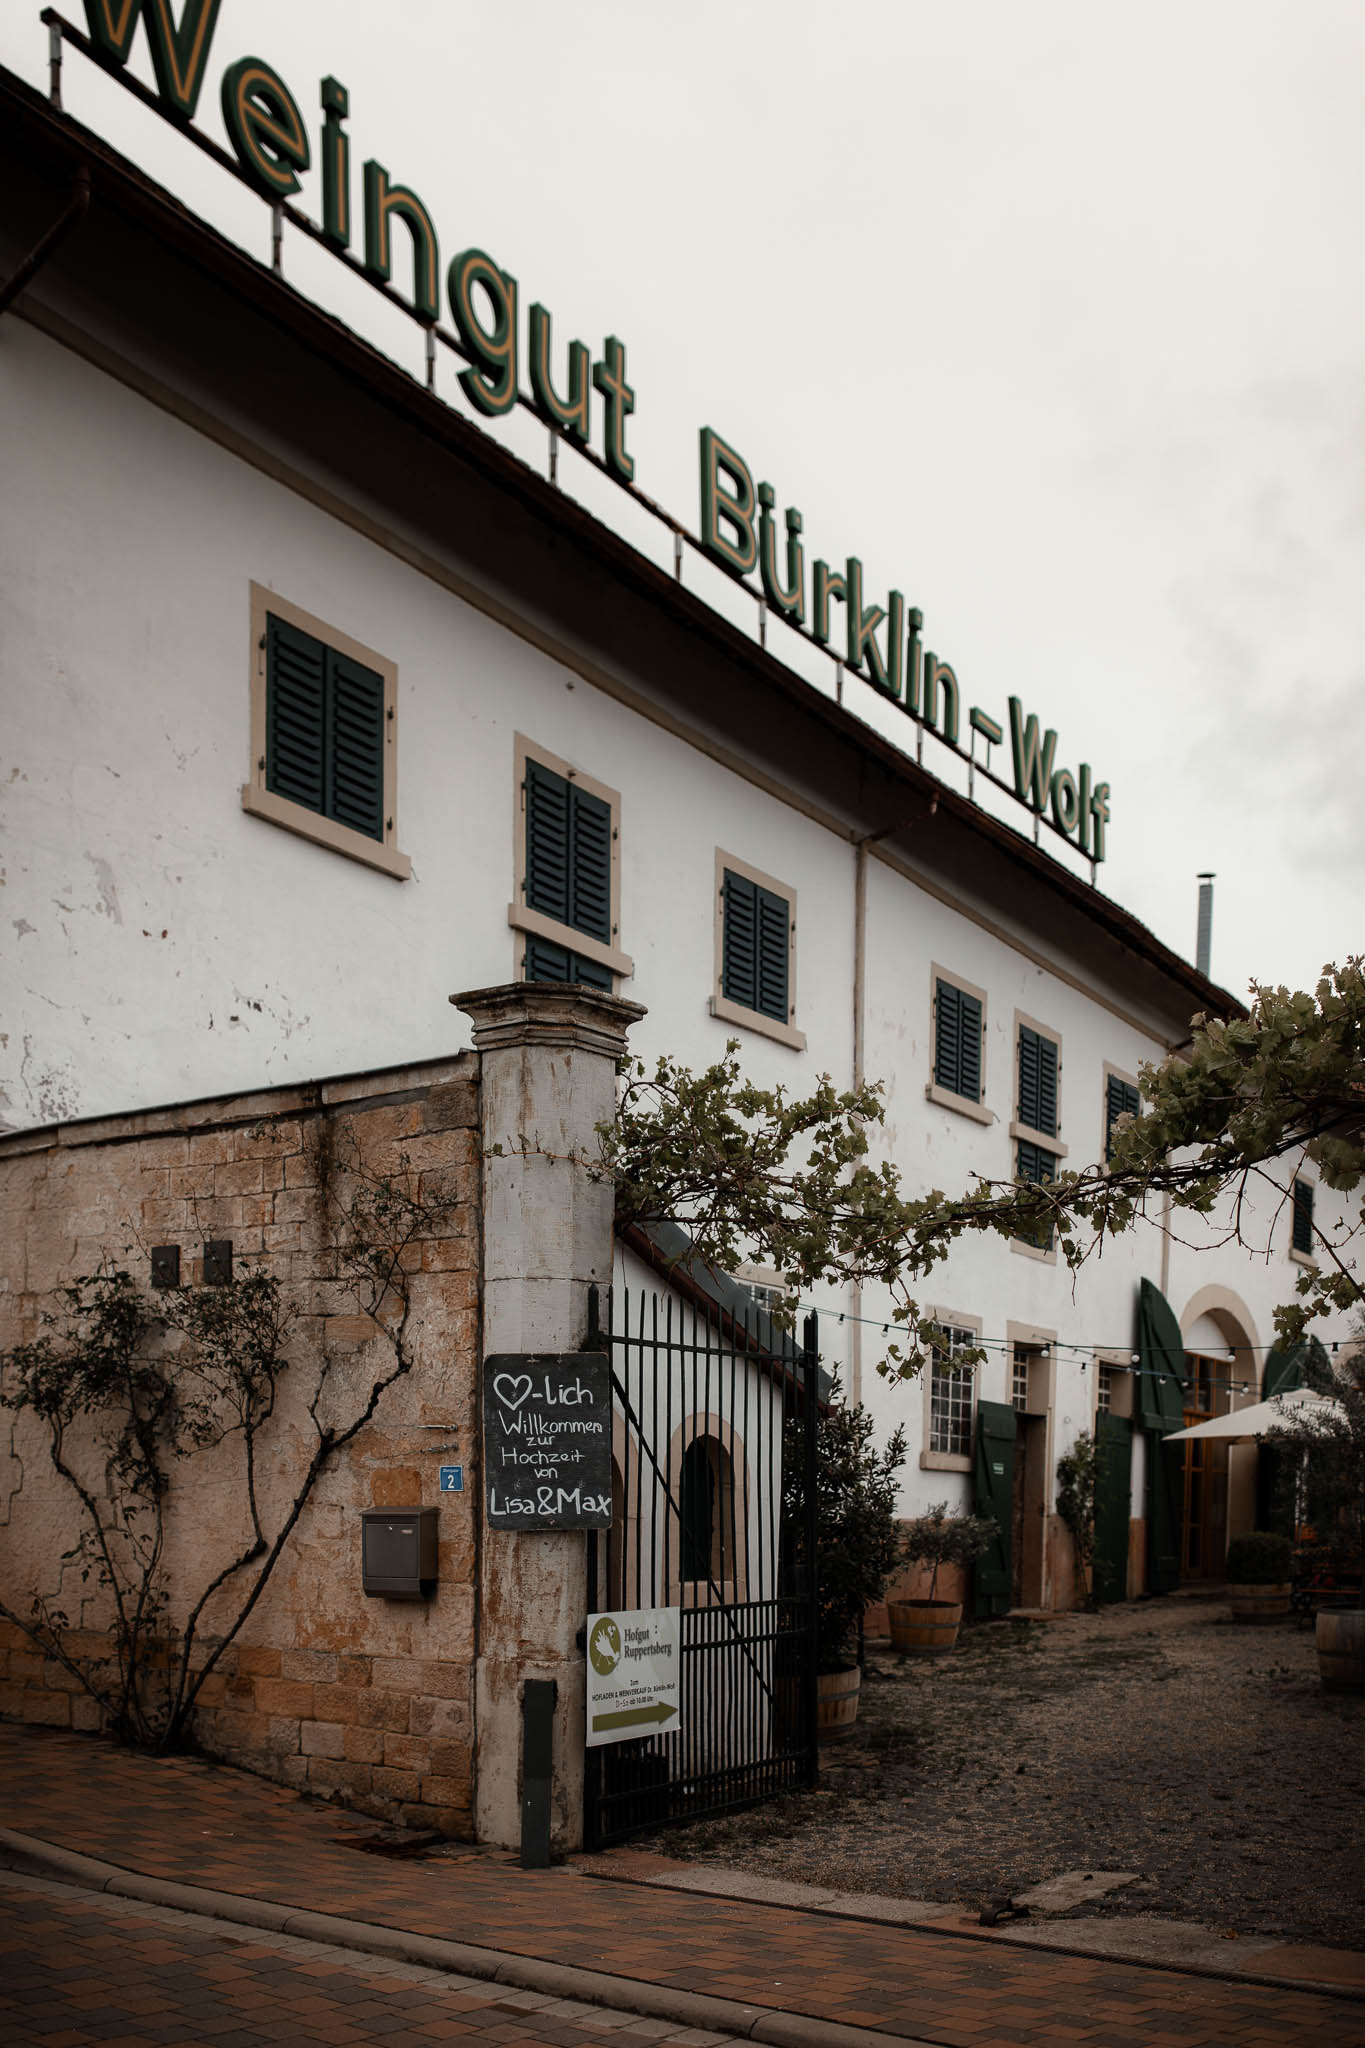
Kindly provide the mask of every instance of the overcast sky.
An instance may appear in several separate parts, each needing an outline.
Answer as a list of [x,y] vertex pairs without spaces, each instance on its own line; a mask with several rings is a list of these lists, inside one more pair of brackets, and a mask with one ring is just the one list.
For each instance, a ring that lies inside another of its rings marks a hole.
[[[330,71],[350,88],[353,171],[372,155],[425,199],[448,257],[477,244],[554,313],[556,339],[622,336],[638,404],[630,435],[638,485],[696,528],[698,428],[714,425],[804,518],[810,558],[861,555],[871,595],[894,584],[925,612],[927,643],[956,667],[966,697],[1003,721],[1011,692],[1058,730],[1058,765],[1088,761],[1114,792],[1104,888],[1192,958],[1198,870],[1217,870],[1213,974],[1239,993],[1250,978],[1302,984],[1361,944],[1365,682],[1365,6],[1337,0],[847,0],[836,9],[799,0],[499,0],[492,7],[459,0],[223,0],[198,122],[221,140],[217,85],[228,62],[250,52],[274,65],[315,124],[318,80]],[[71,53],[65,104],[198,210],[269,257],[266,209]],[[291,237],[286,274],[418,369],[420,339],[334,263]],[[45,85],[46,38],[36,0],[8,0],[0,14],[0,61]],[[659,552],[628,506],[564,466],[562,481]],[[848,704],[902,739],[911,731],[854,682]],[[691,568],[688,578],[752,627],[755,609]],[[543,461],[544,435],[513,427],[513,443]],[[925,763],[959,781],[942,749],[927,742]],[[299,202],[321,211],[316,167]],[[133,69],[150,79],[141,30]]]

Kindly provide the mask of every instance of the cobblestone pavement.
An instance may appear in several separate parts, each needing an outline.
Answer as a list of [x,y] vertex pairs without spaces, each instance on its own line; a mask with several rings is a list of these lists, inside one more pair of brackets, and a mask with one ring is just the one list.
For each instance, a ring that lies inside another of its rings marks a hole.
[[1081,1909],[1090,1913],[1168,1915],[1224,1930],[1365,1948],[1365,1698],[1321,1690],[1311,1629],[1232,1624],[1224,1597],[1177,1596],[1034,1624],[1002,1622],[966,1631],[950,1658],[919,1659],[871,1648],[855,1737],[824,1749],[821,1792],[655,1839],[670,1855],[777,1877],[810,1878],[837,1888],[972,1905],[1074,1869],[1137,1871],[1139,1881]]
[[[375,1825],[232,1770],[186,1759],[159,1761],[128,1754],[101,1740],[0,1724],[0,1821],[26,1835],[151,1876],[459,1941],[504,1957],[536,1958],[668,1990],[739,2000],[767,2015],[786,2012],[958,2048],[1043,2048],[1069,2040],[1119,2048],[1365,2048],[1365,2005],[1357,1998],[1053,1952],[977,1938],[596,1878],[573,1868],[523,1873],[505,1853],[470,1850],[404,1863],[356,1851]],[[630,2002],[613,1987],[601,1994],[622,2008]],[[505,1998],[502,1988],[485,1985],[481,1996]],[[368,1978],[375,1968],[368,1957],[355,1967]]]
[[13,2048],[89,2048],[105,2041],[129,2048],[264,2048],[264,2044],[323,2043],[334,2048],[429,2048],[440,2042],[475,2039],[527,2048],[600,2048],[607,2043],[658,2043],[660,2048],[728,2048],[733,2036],[687,2029],[531,1992],[522,1992],[273,1933],[228,1931],[220,1921],[78,1891],[57,1883],[0,1872],[0,2039]]

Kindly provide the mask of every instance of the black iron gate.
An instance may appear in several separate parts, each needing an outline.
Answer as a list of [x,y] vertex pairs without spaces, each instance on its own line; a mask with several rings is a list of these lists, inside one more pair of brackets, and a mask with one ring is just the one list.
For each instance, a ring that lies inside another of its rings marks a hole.
[[611,1531],[588,1537],[588,1611],[680,1608],[681,1700],[677,1723],[662,1733],[586,1750],[585,1840],[597,1848],[660,1825],[723,1813],[814,1782],[817,1776],[814,1533],[815,1433],[819,1384],[815,1316],[806,1317],[801,1345],[783,1339],[757,1310],[735,1315],[669,1296],[608,1294],[604,1306],[591,1290],[588,1347],[610,1355],[614,1404],[613,1517]]

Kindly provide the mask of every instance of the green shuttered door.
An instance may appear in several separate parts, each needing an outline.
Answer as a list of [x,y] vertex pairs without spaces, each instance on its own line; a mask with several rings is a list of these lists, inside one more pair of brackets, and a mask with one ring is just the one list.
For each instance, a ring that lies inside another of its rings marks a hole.
[[1013,1603],[1012,1523],[1013,1519],[1013,1480],[1017,1418],[1012,1406],[983,1400],[978,1403],[973,1478],[973,1509],[976,1514],[994,1517],[998,1533],[989,1550],[975,1563],[973,1581],[973,1613],[978,1619],[1005,1614]]
[[1095,1591],[1099,1602],[1124,1600],[1126,1593],[1131,1496],[1132,1424],[1128,1419],[1102,1411],[1096,1418],[1096,1440],[1101,1456],[1101,1472],[1097,1490],[1094,1562]]

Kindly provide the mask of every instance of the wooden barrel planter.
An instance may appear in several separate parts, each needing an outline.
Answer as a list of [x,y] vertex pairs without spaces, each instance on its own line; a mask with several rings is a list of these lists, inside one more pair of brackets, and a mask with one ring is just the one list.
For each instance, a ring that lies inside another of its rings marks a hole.
[[856,1721],[862,1671],[856,1665],[850,1670],[817,1674],[817,1731],[820,1741],[837,1739],[851,1731]]
[[1270,1622],[1287,1616],[1291,1610],[1291,1583],[1275,1584],[1241,1584],[1229,1582],[1228,1595],[1234,1621],[1241,1623],[1259,1623]]
[[943,1655],[951,1651],[956,1642],[963,1611],[961,1602],[889,1600],[887,1606],[891,1643],[894,1649],[920,1655]]
[[1319,1607],[1316,1619],[1316,1642],[1321,1682],[1326,1689],[1365,1690],[1365,1607]]

